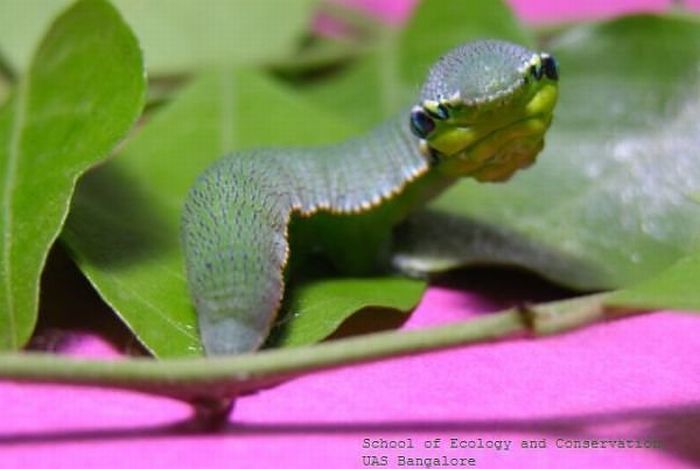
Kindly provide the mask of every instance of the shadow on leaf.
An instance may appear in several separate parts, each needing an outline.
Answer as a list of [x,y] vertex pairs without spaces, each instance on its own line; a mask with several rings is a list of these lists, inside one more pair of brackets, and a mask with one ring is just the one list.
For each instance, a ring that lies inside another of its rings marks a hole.
[[92,171],[81,180],[78,186],[64,231],[63,236],[69,240],[69,245],[80,245],[80,255],[90,263],[102,267],[121,267],[141,262],[146,259],[153,259],[170,250],[179,248],[171,237],[166,234],[172,230],[151,197],[115,162],[111,162]]

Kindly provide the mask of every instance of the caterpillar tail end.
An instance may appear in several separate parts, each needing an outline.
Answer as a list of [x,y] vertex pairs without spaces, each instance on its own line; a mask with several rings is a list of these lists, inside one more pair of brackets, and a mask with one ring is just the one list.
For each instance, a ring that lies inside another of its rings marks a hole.
[[230,355],[253,352],[261,346],[269,332],[267,325],[261,328],[246,323],[240,319],[231,315],[220,314],[219,311],[198,307],[199,326],[201,339],[206,352],[208,356],[221,355]]

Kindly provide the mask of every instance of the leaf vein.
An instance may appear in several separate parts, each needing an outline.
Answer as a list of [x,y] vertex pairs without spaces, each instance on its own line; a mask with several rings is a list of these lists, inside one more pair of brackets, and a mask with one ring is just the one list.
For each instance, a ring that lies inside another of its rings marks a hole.
[[132,288],[126,283],[121,281],[118,275],[108,275],[111,277],[115,284],[119,285],[123,290],[132,295],[135,300],[141,303],[148,309],[152,311],[166,323],[176,330],[192,340],[199,341],[199,338],[176,322],[171,319],[159,308],[140,295],[136,290]]
[[13,219],[12,208],[14,189],[18,163],[20,156],[20,145],[22,130],[25,126],[30,75],[28,73],[26,79],[21,81],[18,86],[17,98],[15,103],[8,147],[8,157],[4,184],[3,203],[3,210],[5,218],[3,234],[3,271],[5,295],[7,311],[7,325],[11,347],[17,348],[17,327],[15,315],[15,301],[12,286],[12,264],[11,260],[12,244],[12,231]]

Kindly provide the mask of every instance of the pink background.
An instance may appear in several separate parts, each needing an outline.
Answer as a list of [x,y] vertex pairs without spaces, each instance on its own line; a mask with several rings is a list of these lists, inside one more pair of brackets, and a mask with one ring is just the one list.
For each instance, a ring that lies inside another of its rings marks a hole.
[[[323,373],[296,380],[239,400],[230,424],[219,434],[198,434],[188,426],[189,407],[171,400],[115,391],[1,383],[0,467],[104,467],[347,468],[362,467],[362,455],[389,455],[391,468],[398,453],[413,457],[475,457],[478,467],[697,467],[700,463],[700,339],[697,316],[681,313],[661,312],[598,325],[557,337],[538,340],[519,339]],[[463,319],[505,306],[515,300],[552,298],[562,293],[522,274],[503,274],[496,283],[491,272],[477,271],[448,285],[434,286],[404,326],[410,328]],[[670,2],[645,0],[577,2],[578,12],[571,12],[569,0],[535,1],[511,1],[523,19],[535,21],[605,16],[635,9],[659,10]],[[98,332],[70,335],[47,328],[43,334],[61,350],[77,354],[111,356],[119,349]],[[659,439],[662,449],[613,449],[567,450],[554,447],[558,439]],[[512,440],[510,451],[487,449],[451,450],[444,445],[452,437],[467,440]],[[355,0],[398,22],[409,13],[410,1]],[[364,438],[411,439],[417,448],[408,451],[363,449]],[[548,449],[520,449],[522,439],[547,441]],[[424,441],[442,438],[442,449],[424,449]]]

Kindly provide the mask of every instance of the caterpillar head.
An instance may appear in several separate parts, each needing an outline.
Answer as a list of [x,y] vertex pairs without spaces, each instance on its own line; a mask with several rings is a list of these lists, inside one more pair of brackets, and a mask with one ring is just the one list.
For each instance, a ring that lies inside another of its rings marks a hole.
[[520,46],[502,41],[487,40],[470,43],[456,48],[441,58],[431,70],[421,93],[421,103],[412,109],[410,117],[411,130],[420,140],[421,151],[442,171],[454,176],[470,176],[482,181],[505,181],[518,169],[530,166],[544,145],[544,135],[550,124],[558,93],[558,64],[550,54],[537,53]]

